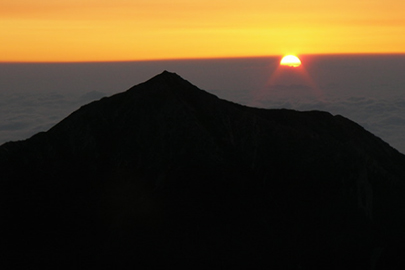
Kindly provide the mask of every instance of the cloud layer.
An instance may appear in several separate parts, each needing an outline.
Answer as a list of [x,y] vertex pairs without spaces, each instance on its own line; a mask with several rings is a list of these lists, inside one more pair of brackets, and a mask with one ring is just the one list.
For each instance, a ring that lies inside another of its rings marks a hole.
[[308,100],[303,101],[297,100],[270,100],[264,101],[260,104],[255,103],[258,107],[273,108],[287,108],[301,111],[316,110],[328,111],[334,115],[341,115],[359,124],[372,133],[382,139],[401,152],[405,154],[405,138],[403,134],[405,134],[405,98],[401,97],[386,99],[378,99],[358,96],[345,99],[331,98],[321,102],[314,100]]
[[23,140],[39,132],[47,130],[67,116],[82,105],[106,95],[102,93],[93,91],[82,95],[65,95],[57,93],[28,93],[4,94],[0,95],[0,144],[8,141]]

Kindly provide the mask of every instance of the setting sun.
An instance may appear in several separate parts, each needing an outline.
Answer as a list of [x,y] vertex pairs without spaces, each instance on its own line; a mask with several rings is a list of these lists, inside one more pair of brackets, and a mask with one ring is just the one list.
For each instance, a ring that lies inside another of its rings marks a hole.
[[291,55],[286,55],[288,56],[284,56],[280,62],[280,66],[281,65],[292,67],[299,67],[301,65],[301,61],[300,60],[297,56]]

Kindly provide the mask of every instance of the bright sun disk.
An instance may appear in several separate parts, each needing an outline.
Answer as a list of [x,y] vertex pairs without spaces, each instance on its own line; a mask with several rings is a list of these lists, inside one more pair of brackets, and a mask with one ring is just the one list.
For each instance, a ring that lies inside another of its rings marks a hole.
[[280,64],[281,65],[292,67],[299,67],[301,65],[301,61],[300,60],[297,56],[291,55],[286,55],[288,56],[284,56],[281,61]]

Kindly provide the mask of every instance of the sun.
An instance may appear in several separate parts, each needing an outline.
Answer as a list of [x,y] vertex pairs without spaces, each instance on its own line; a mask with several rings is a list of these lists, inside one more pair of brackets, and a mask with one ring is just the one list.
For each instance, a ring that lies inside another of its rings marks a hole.
[[281,65],[292,67],[299,67],[301,65],[301,61],[300,60],[297,56],[291,55],[285,55],[280,62],[280,66]]

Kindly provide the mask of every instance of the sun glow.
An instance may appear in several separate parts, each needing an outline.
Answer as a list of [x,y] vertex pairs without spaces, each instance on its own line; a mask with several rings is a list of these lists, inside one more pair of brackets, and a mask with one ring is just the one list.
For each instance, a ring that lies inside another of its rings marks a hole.
[[291,55],[286,55],[288,56],[284,56],[280,62],[280,66],[281,65],[292,67],[299,67],[301,65],[301,61],[300,60],[297,56]]
[[303,55],[318,54],[373,53],[405,53],[405,15],[405,0],[366,1],[341,0],[337,6],[335,1],[313,0],[298,0],[284,1],[252,0],[247,6],[245,1],[219,0],[195,0],[191,1],[179,0],[115,0],[114,2],[106,0],[43,0],[39,1],[27,0],[0,0],[0,62],[64,62],[117,61],[245,57],[263,57],[297,53]]

